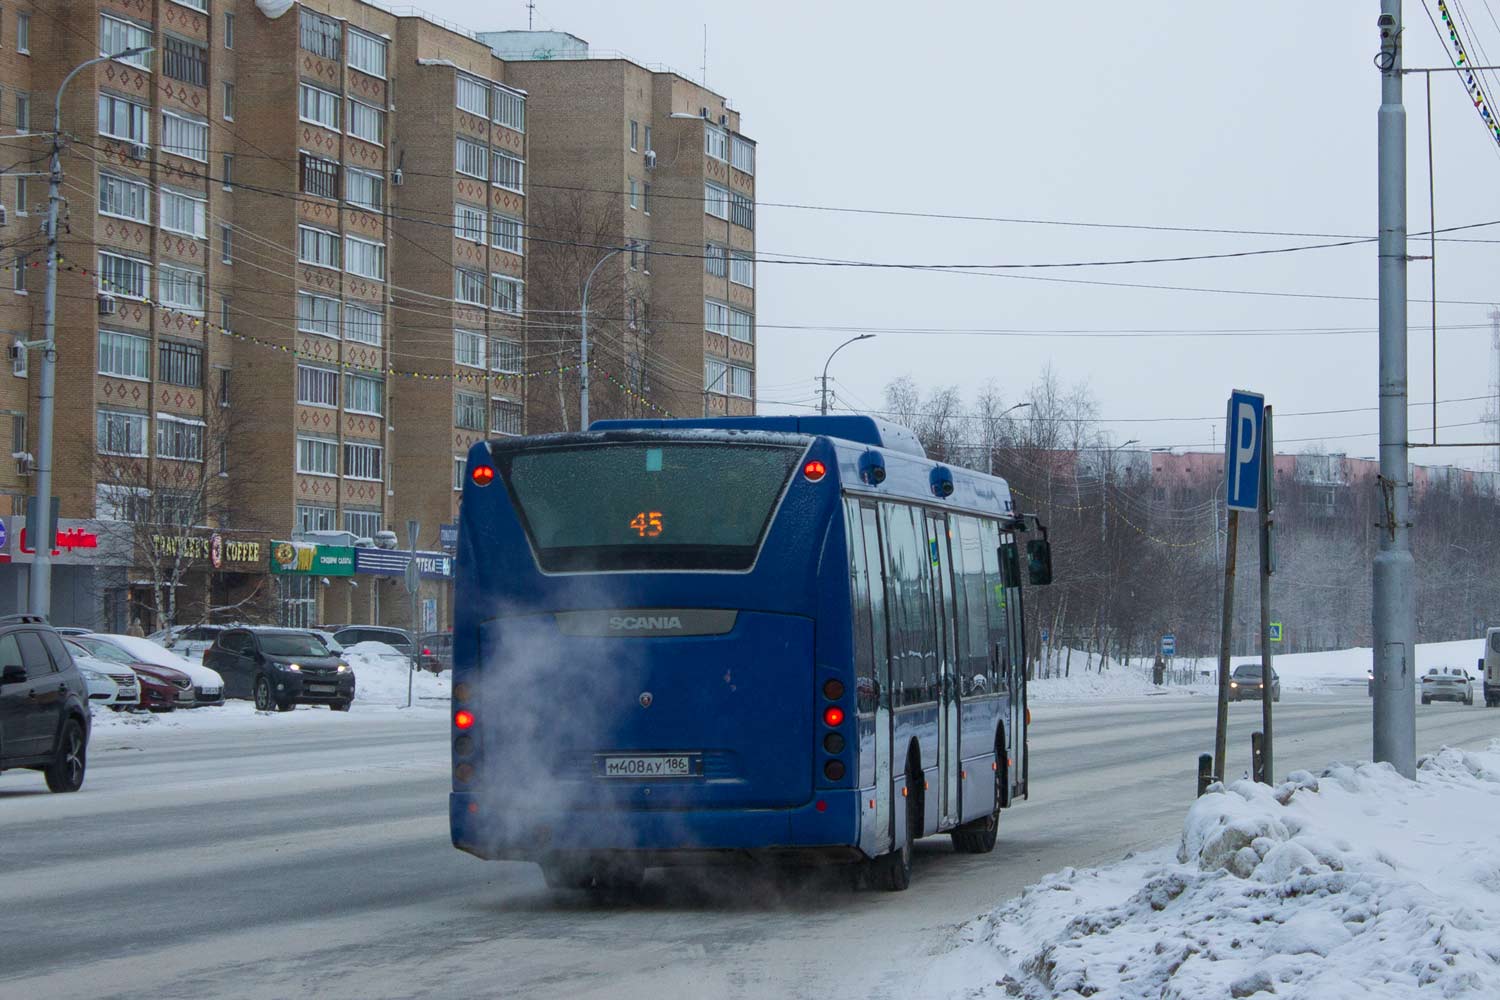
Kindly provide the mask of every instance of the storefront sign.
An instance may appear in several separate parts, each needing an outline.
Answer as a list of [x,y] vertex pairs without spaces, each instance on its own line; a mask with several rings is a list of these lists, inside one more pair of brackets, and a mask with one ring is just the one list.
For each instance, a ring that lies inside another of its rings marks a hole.
[[[413,555],[407,551],[360,547],[353,550],[355,555],[355,573],[391,576],[403,576]],[[454,558],[446,553],[420,551],[415,554],[420,577],[430,579],[452,579]]]
[[[69,528],[55,533],[55,548],[51,554],[56,555],[62,550],[91,549],[99,548],[98,534],[79,528]],[[20,551],[29,554],[34,553],[34,549],[28,547],[27,532],[23,527],[20,534]]]
[[271,572],[277,574],[307,574],[329,576],[351,576],[355,571],[355,549],[351,547],[314,545],[281,541],[271,542],[270,566]]
[[257,566],[263,562],[263,547],[260,541],[225,540],[219,533],[208,536],[184,536],[152,535],[151,542],[153,549],[158,555],[207,560],[214,569],[221,569],[227,563]]

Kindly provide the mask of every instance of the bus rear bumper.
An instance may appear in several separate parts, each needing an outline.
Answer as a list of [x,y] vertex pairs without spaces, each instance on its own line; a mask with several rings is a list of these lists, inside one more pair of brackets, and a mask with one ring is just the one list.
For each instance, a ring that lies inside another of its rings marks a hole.
[[864,857],[858,848],[861,799],[857,790],[827,790],[805,805],[788,809],[588,810],[532,815],[519,821],[502,819],[497,809],[471,793],[450,793],[450,827],[453,846],[483,859],[536,860],[564,852],[628,852],[646,855],[650,864],[704,861],[718,854],[787,855],[854,861]]

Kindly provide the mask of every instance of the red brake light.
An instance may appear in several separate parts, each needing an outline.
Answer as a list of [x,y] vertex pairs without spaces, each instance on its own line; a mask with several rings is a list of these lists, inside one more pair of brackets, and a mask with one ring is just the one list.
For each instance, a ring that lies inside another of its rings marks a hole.
[[422,655],[427,656],[432,655],[430,648],[423,647],[422,651]]
[[490,466],[485,466],[481,465],[476,467],[472,470],[471,477],[473,481],[476,485],[481,487],[486,486],[494,479],[495,473],[494,469]]
[[803,469],[803,473],[806,479],[813,482],[817,482],[824,478],[827,470],[825,464],[819,460],[814,459],[806,462]]
[[466,710],[460,710],[454,714],[454,723],[456,728],[462,730],[466,730],[472,727],[475,721],[475,718],[472,713]]
[[830,727],[837,727],[843,723],[845,716],[844,710],[837,706],[831,706],[826,708],[823,714],[823,719],[826,725]]

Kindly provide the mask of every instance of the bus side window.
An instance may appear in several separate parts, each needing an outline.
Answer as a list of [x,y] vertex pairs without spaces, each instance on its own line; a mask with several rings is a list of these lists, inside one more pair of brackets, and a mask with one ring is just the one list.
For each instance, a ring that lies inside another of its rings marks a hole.
[[881,504],[885,517],[886,579],[890,608],[892,648],[892,705],[896,707],[918,704],[924,700],[924,673],[928,652],[934,643],[930,612],[924,613],[924,599],[929,597],[925,572],[926,552],[915,518],[916,510],[905,505]]
[[876,706],[874,665],[872,639],[871,593],[861,511],[858,500],[845,498],[846,539],[849,553],[852,619],[854,634],[854,666],[856,678],[857,711],[863,714],[873,713]]
[[[890,706],[890,666],[888,660],[888,611],[881,571],[882,564],[877,512],[873,506],[861,507],[859,512],[863,527],[863,541],[869,586],[872,645],[872,670],[875,684],[888,689],[884,696]],[[878,686],[873,693],[872,708],[878,705],[880,693]]]
[[999,559],[1000,533],[998,523],[987,518],[980,521],[981,533],[981,552],[983,560],[988,621],[989,656],[988,661],[990,690],[1000,690],[1010,674],[1010,648],[1007,625],[1007,593],[1002,576]]
[[959,616],[958,648],[959,656],[957,669],[961,679],[961,693],[965,695],[989,693],[988,622],[985,599],[985,584],[979,524],[976,518],[956,515],[953,519],[955,568],[958,582],[956,600]]

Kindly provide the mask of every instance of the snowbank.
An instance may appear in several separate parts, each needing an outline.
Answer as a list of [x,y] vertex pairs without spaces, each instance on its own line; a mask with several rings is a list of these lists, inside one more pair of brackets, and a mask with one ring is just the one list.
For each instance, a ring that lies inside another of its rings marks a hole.
[[1178,850],[1162,849],[1101,870],[1056,872],[986,917],[962,928],[958,945],[931,968],[923,995],[949,997],[1095,998],[1099,1000],[1291,996],[1335,1000],[1404,1000],[1415,995],[1474,999],[1500,997],[1500,861],[1494,851],[1494,831],[1500,823],[1500,740],[1478,754],[1448,748],[1420,762],[1416,782],[1405,781],[1386,765],[1333,765],[1318,776],[1299,771],[1277,789],[1244,781],[1216,787],[1189,808]]
[[[356,679],[356,698],[354,708],[369,704],[406,704],[410,659],[389,645],[378,642],[361,642],[345,648],[342,658],[353,668]],[[411,676],[413,704],[447,704],[450,698],[450,679],[448,675],[437,676],[425,671],[417,671]]]
[[1075,670],[1066,677],[1041,678],[1030,681],[1027,688],[1028,702],[1034,704],[1063,703],[1096,699],[1156,695],[1183,695],[1200,692],[1212,693],[1215,689],[1212,685],[1205,684],[1157,686],[1152,683],[1148,668],[1115,664],[1101,673]]

